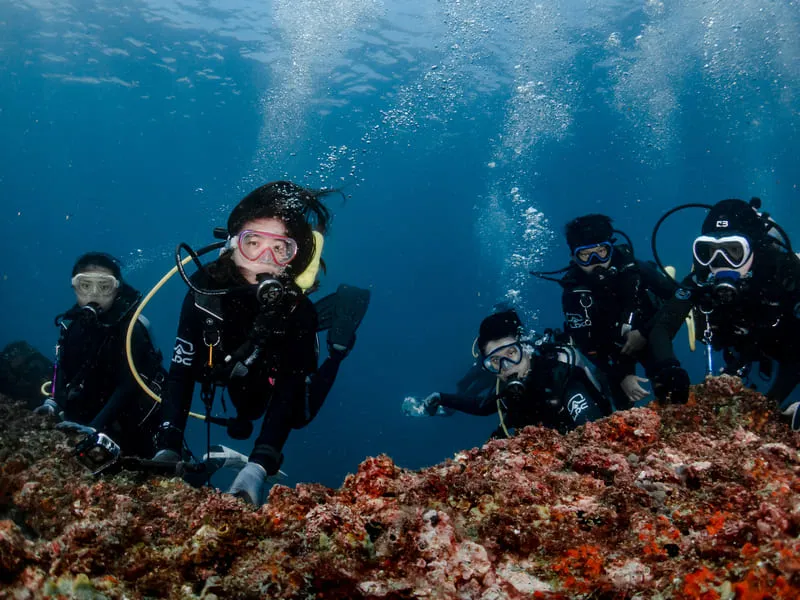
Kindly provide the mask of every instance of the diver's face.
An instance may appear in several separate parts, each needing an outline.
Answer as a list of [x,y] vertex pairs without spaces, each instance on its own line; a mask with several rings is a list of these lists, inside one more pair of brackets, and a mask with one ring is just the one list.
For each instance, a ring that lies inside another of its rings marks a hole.
[[119,293],[119,284],[111,270],[101,266],[88,266],[77,274],[73,287],[76,297],[77,304],[82,307],[92,303],[97,304],[103,313],[110,309]]
[[[523,379],[527,374],[530,369],[530,356],[523,345],[521,355],[518,349],[519,347],[517,338],[509,336],[499,339],[489,341],[484,348],[484,356],[497,356],[498,360],[497,363],[500,370],[497,375],[498,379],[504,383],[517,379]],[[492,354],[500,348],[504,349],[494,355]],[[505,358],[509,360],[501,360]]]
[[[245,279],[252,284],[258,283],[258,275],[266,274],[276,276],[283,274],[287,266],[277,265],[273,259],[274,253],[265,248],[258,260],[250,260],[243,255],[239,244],[235,244],[233,250],[233,261]],[[282,237],[287,237],[287,230],[283,221],[275,218],[261,218],[246,222],[241,231],[255,231]],[[257,251],[263,250],[260,247]]]

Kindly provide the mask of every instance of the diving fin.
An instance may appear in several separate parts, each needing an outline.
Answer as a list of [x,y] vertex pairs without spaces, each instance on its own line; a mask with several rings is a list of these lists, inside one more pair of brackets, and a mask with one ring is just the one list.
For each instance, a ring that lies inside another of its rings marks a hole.
[[328,346],[338,351],[349,351],[355,342],[355,333],[364,318],[370,299],[370,291],[352,286],[341,284],[337,290],[336,297],[330,329],[328,333]]
[[333,321],[335,306],[338,298],[336,293],[332,293],[322,298],[313,304],[317,313],[318,319],[318,331],[322,331],[330,329]]

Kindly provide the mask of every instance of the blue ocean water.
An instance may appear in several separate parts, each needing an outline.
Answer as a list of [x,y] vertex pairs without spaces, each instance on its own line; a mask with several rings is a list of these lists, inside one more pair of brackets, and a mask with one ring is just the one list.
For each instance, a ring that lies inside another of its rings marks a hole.
[[[402,466],[421,467],[483,442],[496,424],[492,418],[411,419],[399,413],[403,397],[450,390],[471,362],[470,349],[479,321],[500,301],[513,301],[534,329],[561,325],[558,286],[529,277],[528,270],[563,267],[568,255],[560,234],[565,221],[586,212],[606,212],[631,236],[640,257],[650,257],[650,233],[658,217],[675,204],[757,196],[790,234],[796,234],[800,177],[796,152],[800,119],[800,7],[795,0],[719,0],[712,2],[641,0],[557,0],[539,4],[518,0],[381,1],[377,0],[171,0],[117,1],[7,0],[0,5],[0,235],[0,345],[24,338],[49,355],[57,337],[52,318],[73,303],[68,274],[77,255],[97,248],[121,257],[129,283],[146,292],[172,265],[177,242],[204,245],[238,199],[259,184],[285,177],[309,186],[341,187],[348,199],[331,201],[336,218],[324,252],[328,270],[319,297],[343,282],[371,288],[374,299],[357,341],[319,417],[307,428],[292,434],[285,450],[289,482],[316,481],[335,486],[366,456],[386,452]],[[661,257],[684,275],[690,266],[690,242],[702,222],[702,211],[685,211],[666,223],[658,239]],[[146,309],[161,348],[169,355],[184,287],[176,279]],[[681,333],[676,346],[696,381],[703,377],[703,356],[688,354]],[[205,445],[202,426],[193,426],[188,433],[197,451]]]

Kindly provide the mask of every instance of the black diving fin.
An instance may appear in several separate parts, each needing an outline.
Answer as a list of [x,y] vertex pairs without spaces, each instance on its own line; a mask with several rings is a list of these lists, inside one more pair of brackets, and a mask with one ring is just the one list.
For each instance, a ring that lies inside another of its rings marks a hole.
[[336,293],[323,298],[314,305],[318,315],[318,330],[328,329],[328,345],[340,351],[349,350],[355,342],[355,333],[365,316],[370,300],[370,291],[356,287],[343,284],[338,288]]
[[332,293],[322,298],[313,304],[317,313],[318,321],[317,331],[322,331],[330,329],[332,324],[335,306],[338,298],[337,293]]

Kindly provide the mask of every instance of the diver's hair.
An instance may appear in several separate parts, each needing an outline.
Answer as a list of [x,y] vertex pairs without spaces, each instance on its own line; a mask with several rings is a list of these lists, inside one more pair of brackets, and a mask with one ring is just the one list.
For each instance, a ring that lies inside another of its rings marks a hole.
[[118,259],[107,253],[94,251],[88,252],[80,256],[76,261],[71,272],[73,277],[91,267],[101,267],[109,270],[118,280],[122,281],[121,268],[121,264]]
[[294,239],[298,246],[298,255],[287,267],[287,271],[294,275],[302,273],[309,265],[314,254],[314,229],[325,235],[331,221],[331,213],[322,201],[325,196],[332,194],[340,194],[345,197],[339,189],[321,189],[317,190],[303,187],[290,181],[276,181],[264,185],[254,190],[242,199],[230,214],[227,225],[229,235],[237,235],[248,221],[264,218],[277,218],[285,224],[288,236]]
[[476,343],[481,356],[485,356],[485,351],[487,344],[491,341],[502,339],[508,337],[520,338],[524,329],[523,325],[517,313],[513,308],[509,308],[500,312],[494,313],[485,318],[481,323],[479,329],[479,333]]

